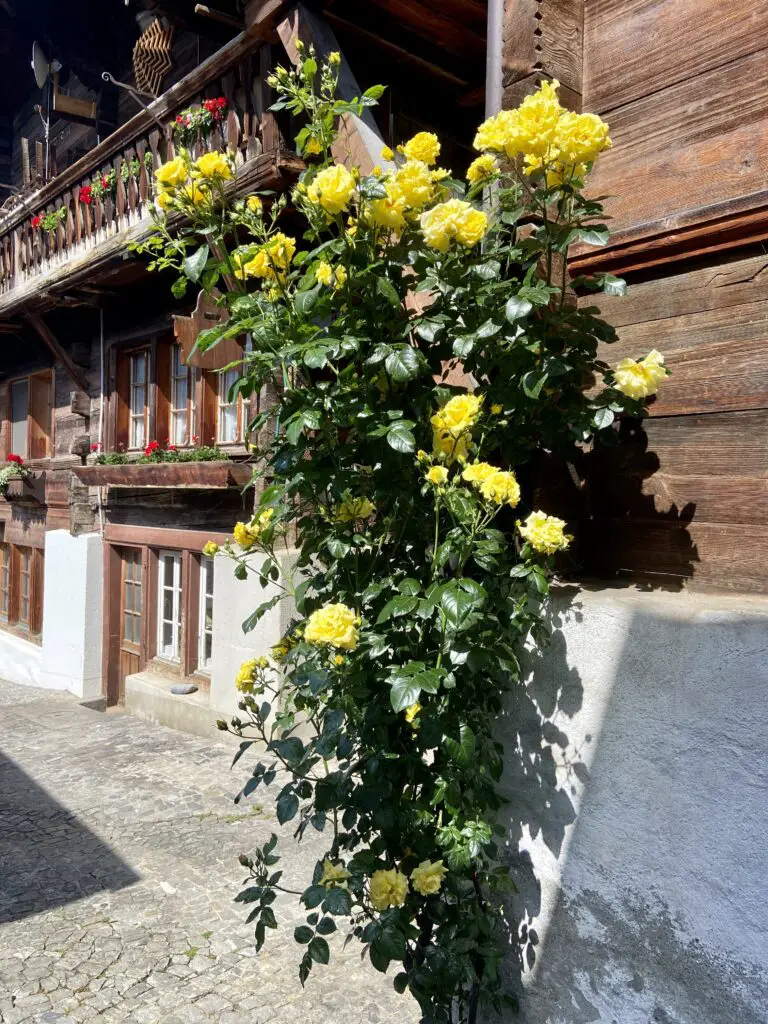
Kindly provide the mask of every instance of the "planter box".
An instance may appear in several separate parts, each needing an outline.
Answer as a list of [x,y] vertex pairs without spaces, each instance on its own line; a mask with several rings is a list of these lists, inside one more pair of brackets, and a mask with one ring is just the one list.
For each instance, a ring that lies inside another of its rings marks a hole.
[[5,497],[7,501],[20,504],[39,505],[45,505],[45,492],[46,476],[45,472],[30,473],[25,477],[20,477],[9,481]]
[[143,488],[220,489],[242,487],[252,478],[253,464],[228,461],[209,462],[162,463],[103,465],[78,467],[72,470],[80,481],[90,486],[102,486],[132,488]]

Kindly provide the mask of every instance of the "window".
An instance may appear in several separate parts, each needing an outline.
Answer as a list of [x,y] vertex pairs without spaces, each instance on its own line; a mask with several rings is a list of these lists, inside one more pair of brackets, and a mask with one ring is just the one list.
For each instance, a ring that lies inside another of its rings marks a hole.
[[241,439],[238,395],[233,396],[233,401],[229,400],[230,391],[240,376],[238,368],[234,367],[218,375],[218,418],[217,439],[218,443],[236,443]]
[[196,371],[184,364],[180,344],[173,344],[171,348],[170,375],[170,430],[169,435],[170,443],[177,446],[190,444],[195,431],[195,387],[197,376]]
[[0,620],[7,622],[9,617],[10,589],[10,546],[7,544],[0,544]]
[[3,407],[2,418],[7,419],[7,454],[14,453],[25,459],[47,458],[51,453],[52,411],[53,405],[53,376],[51,371],[45,371],[14,380],[3,388],[4,393],[0,398]]
[[182,593],[181,584],[181,552],[160,552],[159,561],[158,592],[158,628],[157,651],[158,656],[174,662],[180,662]]
[[210,671],[212,654],[213,618],[213,592],[214,558],[202,555],[200,566],[200,595],[199,599],[200,609],[198,661],[198,669],[205,672]]
[[129,407],[130,413],[129,448],[144,448],[147,443],[147,419],[148,353],[144,351],[130,356],[130,394]]
[[142,589],[142,554],[140,549],[129,548],[124,550],[122,563],[123,567],[123,589],[122,602],[123,616],[122,637],[126,644],[138,647],[141,641],[141,626],[143,602]]
[[42,549],[6,544],[0,544],[0,621],[9,627],[26,635],[38,635],[42,628],[43,582],[43,553]]

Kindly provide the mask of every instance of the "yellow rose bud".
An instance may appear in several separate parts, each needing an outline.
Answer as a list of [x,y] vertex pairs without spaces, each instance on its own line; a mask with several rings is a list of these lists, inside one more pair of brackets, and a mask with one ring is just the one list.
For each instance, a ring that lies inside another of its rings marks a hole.
[[384,146],[381,151],[382,158],[386,161],[392,161],[394,158],[394,153],[389,146]]
[[205,555],[209,557],[214,557],[219,550],[219,545],[212,541],[208,541],[204,546],[202,550]]
[[328,57],[328,61],[330,65],[335,66],[340,65],[341,61],[341,55],[339,51],[332,51]]

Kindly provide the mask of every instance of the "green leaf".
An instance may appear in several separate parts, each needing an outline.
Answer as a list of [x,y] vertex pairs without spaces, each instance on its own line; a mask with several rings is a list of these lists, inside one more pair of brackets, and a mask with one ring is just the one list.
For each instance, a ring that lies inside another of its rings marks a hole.
[[438,321],[428,320],[426,319],[419,322],[415,328],[415,334],[429,344],[433,343],[438,335],[444,330],[444,324]]
[[408,595],[400,595],[391,599],[385,604],[376,621],[376,625],[380,625],[392,618],[396,618],[411,612],[418,606],[418,598]]
[[316,937],[309,943],[309,953],[313,960],[322,964],[328,964],[330,957],[329,947],[327,941],[321,937]]
[[299,807],[299,799],[292,793],[282,793],[276,803],[276,810],[278,821],[281,825],[292,819],[298,811]]
[[401,304],[400,296],[392,283],[386,276],[379,276],[376,280],[376,290],[379,295],[386,300],[389,304],[395,308],[399,308]]
[[295,927],[294,934],[294,938],[297,943],[306,945],[311,941],[314,936],[313,930],[306,925]]
[[[349,893],[345,889],[334,886],[328,890],[328,894],[323,903],[323,908],[327,913],[340,916],[348,916],[351,912],[351,899]],[[328,930],[333,931],[335,926]]]
[[602,408],[595,411],[593,419],[594,426],[598,429],[604,429],[610,426],[614,420],[614,413],[608,408]]
[[365,98],[377,100],[381,98],[387,87],[386,86],[377,84],[372,86],[365,90],[364,95]]
[[406,946],[405,935],[396,927],[387,925],[382,930],[379,936],[374,940],[373,944],[381,954],[391,960],[404,960],[406,953]]
[[513,296],[507,302],[505,308],[505,315],[508,321],[512,323],[527,316],[531,311],[533,307],[532,303],[526,299],[522,299],[517,296]]
[[317,932],[321,935],[326,935],[334,933],[338,928],[332,918],[324,917],[317,925]]
[[471,353],[474,347],[475,339],[475,335],[464,335],[455,339],[452,346],[452,350],[454,355],[461,359],[466,359]]
[[302,895],[301,900],[309,910],[320,905],[327,895],[327,891],[324,886],[314,885],[306,889]]
[[392,379],[399,382],[404,382],[416,377],[421,368],[421,362],[418,353],[408,345],[399,346],[385,359],[385,369]]
[[187,279],[184,277],[178,277],[173,283],[171,287],[171,292],[175,298],[181,298],[185,295],[187,288]]
[[397,421],[391,426],[387,432],[386,437],[388,444],[394,449],[402,453],[408,453],[414,451],[416,446],[415,437],[408,425],[408,421]]
[[298,313],[302,314],[306,314],[310,312],[314,306],[322,287],[319,283],[312,288],[304,291],[297,292],[295,298],[295,307]]
[[[404,972],[400,972],[395,977],[393,981],[393,986],[398,994],[404,994],[408,987],[408,974]],[[455,942],[454,947],[455,949]]]
[[209,255],[209,250],[207,245],[201,245],[192,255],[184,258],[182,262],[182,269],[187,278],[195,282],[199,280],[207,262]]
[[417,681],[418,677],[403,675],[399,675],[394,677],[391,689],[390,699],[393,710],[399,713],[418,701],[421,689]]
[[548,373],[540,370],[533,370],[526,373],[522,379],[522,385],[524,393],[530,398],[534,399],[538,399],[544,385],[548,378]]
[[602,281],[603,290],[606,294],[614,296],[623,296],[627,294],[627,285],[625,280],[610,274],[603,274]]
[[321,368],[325,366],[327,362],[327,355],[329,350],[327,347],[313,346],[305,351],[303,357],[303,361],[305,365],[311,368]]
[[606,244],[610,237],[608,228],[602,225],[597,225],[587,228],[582,228],[577,231],[577,235],[580,240],[587,244],[595,246],[601,246]]
[[457,763],[465,766],[470,763],[475,751],[475,736],[473,730],[465,724],[460,727],[460,739],[458,741],[451,737],[445,737],[443,745],[448,756]]

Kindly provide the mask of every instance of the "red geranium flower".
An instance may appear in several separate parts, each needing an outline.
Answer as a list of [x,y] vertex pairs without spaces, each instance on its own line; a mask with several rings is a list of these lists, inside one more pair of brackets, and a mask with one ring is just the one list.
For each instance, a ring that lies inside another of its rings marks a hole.
[[19,465],[23,465],[23,459],[19,454],[12,453],[7,456],[7,461]]
[[82,186],[79,192],[79,201],[85,205],[89,206],[93,203],[92,186],[90,185]]
[[36,216],[31,219],[31,225],[33,229],[37,229],[40,225],[42,218],[41,214]]
[[151,441],[146,447],[144,451],[145,456],[150,456],[160,448],[158,441]]
[[92,452],[98,452],[100,448],[100,444],[97,442],[91,443],[90,450]]
[[109,182],[107,177],[106,176],[102,176],[101,183],[103,189],[107,189],[109,186]]
[[178,451],[177,446],[171,444],[167,444],[166,449],[168,451]]

